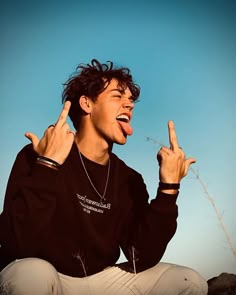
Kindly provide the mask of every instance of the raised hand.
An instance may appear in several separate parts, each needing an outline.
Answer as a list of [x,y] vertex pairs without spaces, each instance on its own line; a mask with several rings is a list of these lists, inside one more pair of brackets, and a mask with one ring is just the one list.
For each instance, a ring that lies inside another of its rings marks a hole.
[[186,159],[184,151],[179,147],[175,130],[175,127],[173,121],[169,121],[168,126],[169,138],[170,148],[163,146],[159,151],[157,155],[158,162],[160,167],[159,172],[159,177],[161,182],[166,183],[179,183],[183,177],[187,175],[189,168],[191,164],[196,162],[195,158],[190,158]]
[[43,136],[40,140],[35,134],[28,132],[25,135],[32,143],[34,151],[39,155],[49,158],[55,161],[60,164],[63,164],[67,157],[71,149],[72,145],[74,141],[74,131],[70,130],[70,127],[66,121],[70,108],[72,102],[66,101],[55,125],[50,125],[45,131]]

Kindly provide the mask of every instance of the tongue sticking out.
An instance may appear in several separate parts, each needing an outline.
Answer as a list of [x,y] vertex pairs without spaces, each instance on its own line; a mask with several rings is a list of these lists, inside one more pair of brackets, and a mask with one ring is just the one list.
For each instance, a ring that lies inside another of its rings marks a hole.
[[116,121],[119,123],[119,124],[123,132],[127,135],[132,135],[133,131],[133,129],[129,123],[119,120]]

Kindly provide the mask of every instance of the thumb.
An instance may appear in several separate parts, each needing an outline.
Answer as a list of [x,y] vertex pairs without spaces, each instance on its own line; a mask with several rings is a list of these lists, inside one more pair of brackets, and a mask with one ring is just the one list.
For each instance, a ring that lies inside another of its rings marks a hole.
[[35,151],[38,145],[39,141],[38,137],[34,134],[29,132],[26,132],[25,135],[25,137],[29,139],[32,143],[34,149]]
[[188,172],[190,165],[196,162],[196,159],[194,158],[189,158],[185,160],[185,171],[184,176],[186,176]]

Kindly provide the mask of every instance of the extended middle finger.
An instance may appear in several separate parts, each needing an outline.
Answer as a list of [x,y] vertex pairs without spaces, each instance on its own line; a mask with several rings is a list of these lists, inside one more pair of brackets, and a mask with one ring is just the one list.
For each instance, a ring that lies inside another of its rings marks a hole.
[[66,121],[71,105],[71,102],[70,101],[66,101],[61,112],[55,125],[55,127],[62,127],[62,126]]
[[171,148],[174,152],[175,151],[180,148],[179,147],[177,138],[175,130],[174,122],[173,121],[169,121],[168,124],[169,141],[170,145],[170,150]]

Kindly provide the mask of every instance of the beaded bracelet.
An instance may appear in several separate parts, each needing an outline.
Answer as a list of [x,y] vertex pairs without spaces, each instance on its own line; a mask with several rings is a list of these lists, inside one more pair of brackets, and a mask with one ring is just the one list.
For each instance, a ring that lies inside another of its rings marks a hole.
[[37,162],[41,163],[53,168],[59,169],[61,165],[55,161],[49,158],[42,156],[38,156],[36,160],[37,160]]
[[178,190],[180,187],[180,183],[167,183],[159,182],[159,189],[168,190],[175,189],[173,190]]

